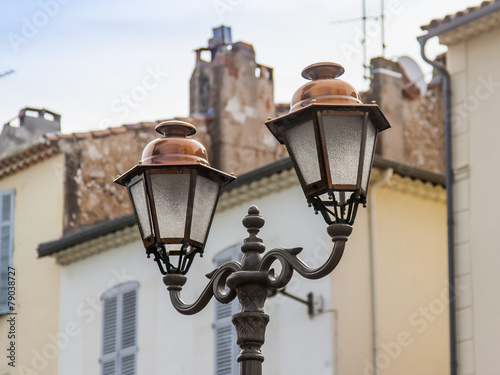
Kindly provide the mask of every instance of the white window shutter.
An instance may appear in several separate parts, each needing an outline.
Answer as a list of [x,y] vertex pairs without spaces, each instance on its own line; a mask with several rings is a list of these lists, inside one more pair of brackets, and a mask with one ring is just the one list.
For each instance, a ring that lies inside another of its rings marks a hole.
[[116,362],[113,358],[113,360],[107,362],[103,362],[102,365],[102,370],[101,374],[104,375],[116,375]]
[[103,348],[102,352],[104,356],[105,355],[116,352],[117,327],[118,307],[118,296],[113,296],[104,300],[103,329]]
[[9,311],[8,300],[8,286],[9,267],[12,267],[13,237],[14,201],[14,190],[0,192],[0,314],[5,313]]
[[132,282],[120,285],[104,293],[102,297],[103,303],[103,329],[101,357],[101,375],[137,375],[136,361],[137,345],[137,304],[138,282]]
[[[215,341],[215,375],[239,375],[239,369],[236,359],[239,354],[240,350],[236,342],[236,335],[235,328],[231,321],[231,316],[239,311],[239,304],[237,298],[228,304],[223,304],[217,301],[215,303],[214,331]],[[240,250],[240,245],[236,245],[220,252],[214,259],[215,266],[217,267],[229,261],[240,261],[242,254]]]
[[136,299],[137,291],[133,290],[128,292],[123,295],[123,304],[122,327],[122,341],[121,348],[123,349],[128,348],[136,345]]
[[135,354],[131,354],[122,358],[121,369],[121,375],[135,375],[136,373],[136,356]]
[[121,341],[121,375],[136,375],[136,354],[137,348],[136,344],[137,330],[137,290],[132,290],[123,294],[122,322],[121,326],[122,330]]

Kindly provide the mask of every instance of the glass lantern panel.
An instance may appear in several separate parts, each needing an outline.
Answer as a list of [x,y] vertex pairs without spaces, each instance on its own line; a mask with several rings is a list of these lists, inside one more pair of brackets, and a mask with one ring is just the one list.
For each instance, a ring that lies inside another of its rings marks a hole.
[[131,196],[132,204],[139,222],[140,230],[144,239],[152,235],[151,225],[148,205],[146,197],[144,182],[142,175],[139,179],[133,180],[131,184],[128,187]]
[[362,181],[361,186],[366,194],[368,187],[369,179],[375,148],[377,132],[371,120],[368,119],[367,127],[367,131],[365,151],[363,164],[363,168]]
[[220,183],[199,175],[196,180],[196,184],[193,207],[193,214],[190,238],[195,241],[199,242],[203,244],[205,240],[207,232],[211,222],[212,216],[219,193]]
[[[352,193],[351,191],[334,191],[333,193],[333,197],[334,197],[337,204],[340,205],[345,205],[350,197]],[[318,197],[324,202],[333,202],[328,193],[325,193],[321,195]]]
[[333,185],[357,185],[358,169],[360,160],[360,147],[362,135],[363,115],[323,115],[322,118],[324,129],[326,146],[331,175],[331,180]]
[[332,202],[332,200],[329,195],[328,193],[324,193],[318,196],[321,201],[324,202]]
[[299,125],[288,128],[285,133],[290,148],[289,152],[293,155],[298,165],[301,174],[306,184],[307,185],[321,180],[321,176],[318,157],[318,147],[317,147],[313,120],[309,120]]
[[163,238],[184,238],[188,201],[191,174],[153,174],[150,176],[152,191],[156,209],[156,213],[160,237]]
[[178,244],[165,244],[163,245],[165,249],[167,255],[170,255],[170,252],[175,251],[179,251],[181,249],[182,245]]
[[346,205],[348,200],[350,197],[352,193],[351,191],[335,191],[334,194],[335,199],[338,205]]

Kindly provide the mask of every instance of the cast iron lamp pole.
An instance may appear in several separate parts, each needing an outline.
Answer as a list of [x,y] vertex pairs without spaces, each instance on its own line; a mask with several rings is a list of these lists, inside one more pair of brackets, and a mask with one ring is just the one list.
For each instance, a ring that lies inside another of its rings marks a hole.
[[[321,266],[315,269],[311,269],[297,257],[303,248],[277,248],[269,251],[263,255],[265,248],[262,239],[256,236],[265,223],[256,206],[251,206],[248,211],[248,215],[243,219],[243,224],[249,234],[241,248],[243,255],[241,263],[231,262],[224,264],[209,274],[210,281],[196,302],[190,305],[184,303],[179,295],[187,279],[185,275],[173,274],[166,275],[163,279],[168,288],[173,306],[179,312],[186,315],[194,314],[200,311],[206,306],[213,296],[221,303],[229,303],[237,296],[241,305],[241,311],[232,317],[232,321],[236,328],[237,342],[241,349],[238,359],[241,375],[261,375],[264,358],[260,351],[265,339],[265,329],[270,317],[264,313],[264,304],[271,290],[283,288],[287,285],[295,271],[305,278],[312,279],[318,279],[328,275],[339,263],[343,253],[346,241],[352,230],[351,226],[347,224],[330,224],[327,230],[334,243],[333,249],[327,261]],[[282,269],[278,276],[271,267],[274,261],[280,261]]]
[[[197,132],[193,125],[179,121],[169,121],[157,125],[156,130],[165,136],[151,142],[145,147],[140,163],[114,181],[127,187],[147,255],[153,255],[164,278],[174,308],[182,314],[189,315],[199,313],[213,297],[225,305],[238,297],[242,310],[232,317],[241,351],[238,360],[240,364],[240,375],[261,375],[263,358],[261,351],[269,318],[264,312],[264,303],[273,290],[284,288],[291,279],[294,271],[307,279],[318,279],[329,275],[339,263],[359,205],[366,203],[368,184],[378,133],[390,127],[377,105],[361,103],[358,92],[349,84],[336,78],[345,71],[340,65],[332,63],[318,63],[306,67],[302,73],[303,77],[312,80],[298,89],[293,98],[290,113],[265,123],[278,141],[286,146],[308,203],[317,213],[321,213],[328,226],[327,230],[334,244],[328,260],[320,267],[312,269],[297,257],[303,248],[276,248],[264,253],[265,245],[257,235],[265,222],[256,206],[251,206],[242,222],[249,234],[241,246],[242,261],[225,263],[206,276],[211,280],[193,304],[185,304],[180,295],[189,269],[196,254],[202,255],[217,203],[223,186],[233,181],[235,177],[210,167],[204,147],[198,142],[187,137]],[[282,266],[278,275],[271,267],[277,260]]]

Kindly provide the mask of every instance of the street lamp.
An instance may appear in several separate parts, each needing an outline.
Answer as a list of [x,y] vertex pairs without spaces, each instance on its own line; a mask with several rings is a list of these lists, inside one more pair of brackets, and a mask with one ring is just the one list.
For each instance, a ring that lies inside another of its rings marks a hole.
[[[337,223],[353,224],[359,203],[365,204],[371,168],[373,160],[378,132],[391,127],[377,105],[362,104],[358,93],[350,84],[335,78],[343,74],[344,68],[338,64],[330,63],[318,63],[306,67],[301,74],[304,78],[312,80],[298,89],[293,97],[290,113],[267,122],[267,127],[279,142],[285,145],[290,156],[305,195],[310,205],[314,206],[315,211],[322,214],[328,224]],[[333,207],[332,211],[326,207]]]
[[[165,137],[153,141],[145,147],[140,163],[114,181],[127,187],[148,258],[152,253],[162,273],[174,308],[182,314],[191,315],[201,311],[214,296],[220,303],[228,303],[238,297],[242,310],[231,318],[237,333],[237,342],[241,349],[238,359],[241,375],[261,375],[263,358],[261,351],[269,316],[264,313],[264,302],[273,290],[284,288],[291,279],[294,271],[307,279],[318,279],[328,275],[340,262],[347,239],[351,232],[358,205],[366,202],[368,184],[378,132],[390,127],[377,105],[362,105],[358,93],[352,86],[336,78],[345,71],[339,64],[319,63],[305,67],[302,76],[313,81],[301,87],[294,95],[290,113],[265,123],[273,135],[287,148],[307,200],[317,213],[321,212],[328,225],[327,230],[334,244],[331,254],[324,264],[313,270],[297,257],[303,248],[276,248],[264,253],[265,245],[257,235],[265,222],[256,206],[251,206],[242,222],[249,234],[241,246],[242,261],[225,263],[206,276],[211,280],[194,304],[185,304],[180,295],[187,273],[196,253],[202,254],[217,202],[223,186],[232,181],[234,177],[209,166],[204,148],[200,143],[186,137],[195,133],[195,127],[185,122],[172,121],[159,124],[155,129]],[[282,265],[278,275],[271,266],[276,260]]]
[[148,256],[154,255],[154,259],[157,263],[161,273],[165,275],[171,273],[186,274],[190,267],[196,254],[202,255],[205,243],[222,187],[235,179],[235,177],[210,167],[204,146],[200,142],[186,137],[196,132],[196,128],[187,122],[177,121],[168,121],[157,125],[155,130],[165,137],[155,139],[146,146],[143,152],[141,161],[127,172],[115,179],[116,183],[127,187],[145,249]]

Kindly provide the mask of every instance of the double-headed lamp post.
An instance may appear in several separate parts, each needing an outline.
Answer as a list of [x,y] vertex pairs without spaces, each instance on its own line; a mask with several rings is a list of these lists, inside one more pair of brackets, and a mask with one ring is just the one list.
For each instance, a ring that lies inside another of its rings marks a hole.
[[[241,262],[227,262],[207,275],[210,280],[196,302],[187,305],[179,295],[187,279],[186,275],[197,253],[202,255],[222,187],[233,181],[235,177],[210,167],[205,149],[199,142],[187,137],[197,131],[193,125],[179,121],[168,121],[157,125],[156,131],[165,136],[146,145],[140,163],[117,178],[115,182],[127,187],[147,256],[153,256],[160,269],[174,308],[182,314],[190,315],[201,311],[214,296],[220,303],[229,303],[238,296],[242,309],[231,318],[237,333],[237,342],[241,349],[238,359],[241,375],[261,375],[263,358],[261,351],[269,316],[264,313],[264,304],[271,291],[285,287],[295,271],[307,279],[318,279],[330,274],[340,261],[360,203],[365,205],[370,174],[378,133],[391,127],[376,104],[362,104],[357,91],[349,84],[337,78],[344,72],[343,66],[332,63],[316,63],[305,68],[301,76],[312,81],[299,88],[293,97],[290,113],[267,122],[266,125],[280,143],[285,144],[307,200],[317,213],[321,213],[328,225],[327,230],[334,244],[328,260],[316,269],[309,268],[298,256],[302,248],[276,248],[265,253],[263,241],[257,235],[264,222],[256,206],[251,206],[242,222],[249,234],[240,248],[243,253]],[[281,271],[278,275],[271,267],[276,260],[281,263]]]

